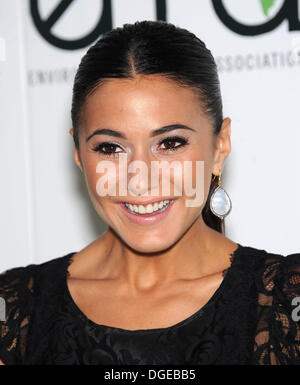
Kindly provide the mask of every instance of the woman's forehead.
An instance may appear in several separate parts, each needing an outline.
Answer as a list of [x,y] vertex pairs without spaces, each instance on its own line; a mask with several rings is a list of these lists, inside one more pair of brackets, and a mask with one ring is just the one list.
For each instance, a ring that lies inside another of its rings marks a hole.
[[86,100],[83,110],[84,125],[88,127],[95,124],[95,120],[100,124],[112,124],[125,121],[129,123],[139,123],[147,121],[152,130],[154,126],[161,126],[171,121],[175,121],[184,120],[183,124],[190,124],[201,117],[208,120],[202,109],[198,95],[190,88],[180,86],[175,82],[162,76],[154,76],[144,76],[137,79],[113,79],[107,80],[96,89]]

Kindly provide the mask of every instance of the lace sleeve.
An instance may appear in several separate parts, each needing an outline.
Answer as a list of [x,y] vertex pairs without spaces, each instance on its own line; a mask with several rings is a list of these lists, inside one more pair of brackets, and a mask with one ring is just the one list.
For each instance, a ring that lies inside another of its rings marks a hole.
[[258,316],[257,327],[254,346],[254,364],[263,365],[300,365],[300,258],[300,254],[291,254],[285,257],[277,255],[273,255],[267,259],[263,270],[263,274],[259,274],[257,283],[258,289]]
[[21,364],[24,358],[26,347],[26,341],[30,320],[31,309],[33,308],[33,297],[32,293],[33,289],[33,276],[28,274],[30,269],[23,267],[18,267],[6,271],[0,274],[0,295],[1,299],[0,330],[0,359],[5,364]]

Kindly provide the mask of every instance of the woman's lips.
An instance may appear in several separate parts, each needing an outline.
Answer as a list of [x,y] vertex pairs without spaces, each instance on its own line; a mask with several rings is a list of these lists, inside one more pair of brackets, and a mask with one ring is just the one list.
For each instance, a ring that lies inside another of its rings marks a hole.
[[118,204],[123,212],[127,217],[128,219],[134,223],[141,225],[150,225],[155,224],[162,220],[163,218],[167,216],[169,212],[175,201],[175,199],[171,199],[168,206],[163,212],[157,212],[141,214],[135,214],[130,212],[126,207],[124,203],[120,203]]

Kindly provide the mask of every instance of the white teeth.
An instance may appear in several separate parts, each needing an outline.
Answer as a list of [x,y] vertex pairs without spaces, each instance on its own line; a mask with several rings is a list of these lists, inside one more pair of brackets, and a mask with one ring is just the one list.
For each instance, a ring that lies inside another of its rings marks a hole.
[[144,214],[146,211],[145,207],[143,205],[139,205],[138,208],[139,214]]
[[155,204],[139,205],[134,205],[125,203],[125,206],[131,211],[135,213],[142,214],[149,213],[149,214],[159,210],[163,208],[168,206],[170,202],[169,200],[165,200],[163,201],[153,203]]
[[153,204],[148,204],[146,207],[146,212],[148,213],[152,213],[154,210],[154,206],[151,205]]

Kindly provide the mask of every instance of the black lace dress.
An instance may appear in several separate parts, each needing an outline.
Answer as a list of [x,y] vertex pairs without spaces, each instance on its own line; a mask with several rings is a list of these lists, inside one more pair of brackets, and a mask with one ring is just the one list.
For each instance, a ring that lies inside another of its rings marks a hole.
[[6,304],[6,320],[0,322],[0,359],[6,364],[126,364],[146,364],[223,365],[229,364],[276,365],[300,364],[300,306],[291,300],[298,296],[300,305],[300,253],[285,256],[238,244],[238,248],[232,255],[230,268],[225,271],[222,283],[207,303],[195,313],[184,320],[170,327],[156,329],[128,330],[96,324],[85,316],[73,301],[67,286],[68,267],[72,260],[73,253],[39,264],[33,264],[8,270],[0,275],[0,297],[4,297]]

